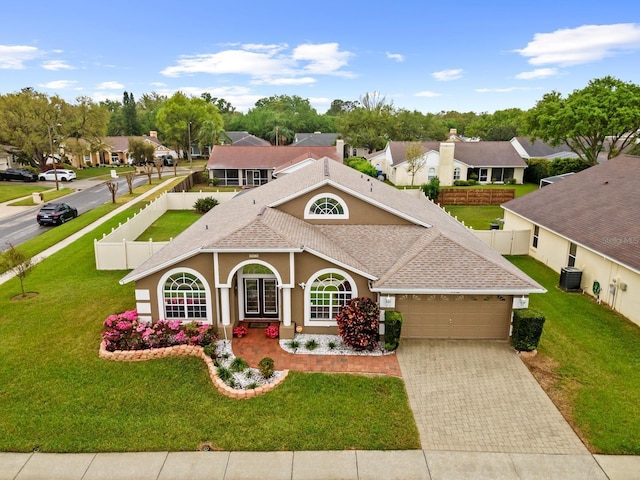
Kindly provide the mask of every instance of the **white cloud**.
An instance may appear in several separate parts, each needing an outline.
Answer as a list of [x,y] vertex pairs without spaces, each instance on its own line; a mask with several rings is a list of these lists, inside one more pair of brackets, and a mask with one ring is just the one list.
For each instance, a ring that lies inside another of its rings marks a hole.
[[72,88],[77,82],[73,80],[56,80],[58,81],[53,81],[42,84],[39,84],[39,86],[44,88],[57,90],[61,89],[65,89]]
[[415,96],[422,97],[427,97],[431,98],[434,97],[438,97],[442,95],[440,94],[435,92],[429,91],[423,91],[416,93]]
[[398,62],[403,62],[405,59],[403,55],[401,54],[395,54],[388,52],[386,52],[387,59],[388,58],[394,60],[395,60]]
[[532,71],[527,72],[523,72],[515,76],[516,79],[527,80],[535,79],[544,78],[555,76],[558,74],[558,70],[555,68],[543,68],[539,69],[536,69]]
[[505,87],[503,88],[481,88],[475,89],[476,92],[481,93],[508,93],[516,91],[529,91],[533,89],[526,87]]
[[[324,44],[307,44],[299,45],[289,52],[286,44],[274,45],[248,44],[240,47],[213,53],[180,56],[176,65],[167,67],[159,73],[171,77],[177,77],[202,73],[216,75],[234,74],[247,75],[258,81],[265,83],[271,83],[277,78],[292,78],[300,76],[318,75],[353,76],[343,69],[352,53],[340,50],[338,43],[326,43]],[[307,79],[301,83],[309,83]]]
[[450,81],[458,79],[462,77],[463,69],[447,69],[449,70],[444,70],[432,73],[433,78],[439,81]]
[[26,46],[18,46],[0,45],[0,69],[24,69],[25,67],[24,63],[40,56],[40,52],[36,47]]
[[279,78],[264,78],[253,81],[252,84],[257,85],[272,85],[276,86],[281,85],[307,85],[312,84],[317,82],[317,80],[311,77],[292,78],[290,77],[286,78],[283,77]]
[[122,90],[124,87],[124,85],[118,82],[112,81],[106,81],[108,82],[103,82],[96,86],[97,89],[102,90]]
[[160,82],[151,82],[150,85],[154,87],[166,87],[167,85],[166,83]]
[[69,65],[66,61],[62,60],[52,60],[43,62],[42,67],[47,70],[57,71],[62,70],[72,70],[76,68]]
[[536,33],[533,39],[525,48],[514,50],[525,57],[529,57],[528,62],[533,65],[544,65],[553,64],[563,66],[577,65],[598,61],[626,50],[635,50],[640,49],[640,25],[631,23],[624,24],[600,25],[585,25],[571,29],[561,29],[551,33]]
[[122,94],[118,93],[99,91],[95,91],[91,96],[94,101],[99,102],[107,100],[118,101],[122,101]]

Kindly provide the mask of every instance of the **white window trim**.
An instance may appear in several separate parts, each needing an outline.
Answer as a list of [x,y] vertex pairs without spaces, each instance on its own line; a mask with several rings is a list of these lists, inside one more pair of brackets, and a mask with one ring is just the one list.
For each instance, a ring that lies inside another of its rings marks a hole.
[[304,300],[304,326],[337,326],[337,322],[334,320],[315,320],[311,319],[311,288],[313,283],[319,276],[330,273],[334,273],[343,277],[350,282],[352,289],[352,298],[358,297],[357,285],[353,278],[346,272],[342,270],[333,268],[326,268],[318,271],[311,275],[305,285]]
[[[332,193],[321,193],[316,195],[309,200],[305,206],[304,211],[304,219],[321,219],[325,220],[330,219],[349,219],[349,212],[348,207],[345,201],[340,197]],[[340,204],[343,210],[344,214],[331,214],[333,215],[325,214],[322,215],[310,213],[311,206],[317,201],[323,198],[329,198],[334,200]]]
[[211,289],[207,281],[200,272],[189,268],[175,268],[166,272],[160,279],[157,285],[157,297],[158,311],[161,318],[159,319],[165,319],[166,315],[164,301],[164,287],[167,279],[173,275],[183,273],[187,273],[195,276],[198,280],[202,282],[205,291],[206,299],[206,319],[196,319],[192,320],[186,319],[181,320],[186,322],[197,321],[204,323],[213,324],[212,301]]

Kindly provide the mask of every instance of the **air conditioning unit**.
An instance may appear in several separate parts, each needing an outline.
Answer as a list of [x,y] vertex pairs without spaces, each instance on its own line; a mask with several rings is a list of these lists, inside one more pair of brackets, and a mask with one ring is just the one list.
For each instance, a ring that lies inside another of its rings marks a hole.
[[582,271],[575,267],[565,267],[561,269],[560,281],[559,285],[562,290],[569,292],[577,292],[581,291],[581,283]]

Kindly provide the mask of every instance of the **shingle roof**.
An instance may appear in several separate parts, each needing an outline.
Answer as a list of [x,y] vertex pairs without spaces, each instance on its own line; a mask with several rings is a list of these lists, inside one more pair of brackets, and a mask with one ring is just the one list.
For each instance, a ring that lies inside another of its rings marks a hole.
[[634,269],[640,271],[640,180],[640,157],[621,155],[615,158],[572,175],[559,182],[555,183],[503,204],[503,208],[519,215],[538,225],[555,232],[575,243],[580,244]]
[[155,147],[163,145],[162,144],[157,137],[144,135],[146,136],[112,136],[104,137],[104,142],[112,147],[112,152],[124,152],[128,150],[129,146],[129,138],[133,138],[152,143]]
[[[201,251],[249,250],[258,252],[268,250],[305,251],[321,255],[360,273],[374,281],[374,289],[440,289],[444,288],[522,291],[545,291],[539,285],[490,248],[438,206],[423,197],[416,198],[337,162],[324,159],[313,163],[299,170],[244,193],[213,209],[157,253],[124,278],[123,283],[137,279],[174,264]],[[411,221],[404,225],[312,225],[277,208],[290,199],[328,185]]]
[[551,157],[556,154],[564,154],[561,156],[576,156],[567,145],[562,144],[555,147],[539,139],[535,139],[533,143],[529,137],[516,137],[516,139],[521,146],[526,151],[530,158],[540,158]]
[[341,161],[335,147],[313,147],[275,146],[265,147],[245,146],[215,145],[212,150],[207,166],[208,169],[245,168],[252,168],[273,169],[283,165],[290,166],[294,160],[301,161],[308,158],[316,159],[326,157]]
[[231,131],[226,133],[231,140],[233,146],[272,146],[268,141],[248,133],[248,132]]
[[337,134],[335,133],[325,133],[316,132],[312,133],[295,133],[295,141],[290,146],[333,146],[336,144]]
[[[481,142],[454,142],[454,159],[472,167],[526,167],[526,164],[509,141],[483,141]],[[406,161],[406,151],[407,143],[393,141],[388,144],[394,166]],[[424,153],[431,151],[439,151],[441,142],[421,142]]]

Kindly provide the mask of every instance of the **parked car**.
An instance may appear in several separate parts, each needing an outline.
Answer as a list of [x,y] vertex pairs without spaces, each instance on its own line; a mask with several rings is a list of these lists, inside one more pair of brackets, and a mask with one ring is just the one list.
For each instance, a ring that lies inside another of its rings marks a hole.
[[76,208],[64,203],[46,203],[40,210],[37,215],[37,221],[39,225],[59,225],[78,216],[78,212]]
[[38,180],[55,181],[55,175],[57,175],[58,181],[62,181],[64,182],[68,181],[72,181],[76,179],[76,175],[75,171],[71,170],[63,169],[56,169],[54,174],[54,169],[38,174]]
[[13,181],[34,182],[38,180],[38,176],[37,174],[25,169],[15,168],[9,168],[5,170],[0,170],[0,180],[7,181]]
[[174,162],[172,155],[163,155],[162,158],[164,167],[165,166],[173,166],[173,162]]

